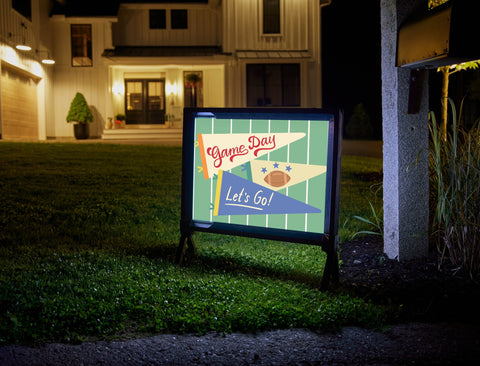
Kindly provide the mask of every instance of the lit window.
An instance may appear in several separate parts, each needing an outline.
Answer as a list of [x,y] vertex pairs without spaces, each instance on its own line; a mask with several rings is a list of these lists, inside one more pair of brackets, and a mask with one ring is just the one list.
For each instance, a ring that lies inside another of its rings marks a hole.
[[92,32],[91,25],[77,24],[71,24],[71,42],[72,62],[72,66],[76,67],[89,66],[93,66],[92,55]]

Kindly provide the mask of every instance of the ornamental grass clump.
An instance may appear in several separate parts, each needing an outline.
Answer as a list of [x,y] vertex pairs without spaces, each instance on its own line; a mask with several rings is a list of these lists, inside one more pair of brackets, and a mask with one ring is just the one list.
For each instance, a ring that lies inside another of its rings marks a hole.
[[450,99],[453,120],[453,124],[445,141],[442,136],[442,128],[438,125],[434,114],[430,112],[430,130],[432,141],[430,152],[430,176],[432,195],[434,202],[433,231],[434,239],[441,256],[441,265],[445,260],[449,260],[455,265],[466,270],[472,278],[479,276],[480,272],[480,126],[478,122],[468,131],[463,128],[457,117],[455,106]]

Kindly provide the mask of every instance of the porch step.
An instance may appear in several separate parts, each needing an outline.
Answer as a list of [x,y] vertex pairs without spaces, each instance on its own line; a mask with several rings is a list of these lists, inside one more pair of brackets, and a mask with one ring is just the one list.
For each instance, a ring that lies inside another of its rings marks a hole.
[[182,136],[183,130],[180,128],[162,128],[146,127],[144,128],[136,126],[134,129],[129,127],[125,128],[105,129],[102,135],[102,139],[107,140],[171,140],[182,141]]

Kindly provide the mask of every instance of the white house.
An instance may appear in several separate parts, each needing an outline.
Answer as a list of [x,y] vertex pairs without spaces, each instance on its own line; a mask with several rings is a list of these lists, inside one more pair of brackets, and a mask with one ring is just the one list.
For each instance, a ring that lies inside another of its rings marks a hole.
[[[91,6],[88,0],[2,0],[0,4],[0,55],[2,76],[0,86],[1,103],[0,126],[3,139],[29,138],[34,140],[73,138],[73,128],[65,120],[71,102],[77,91],[84,95],[94,114],[94,121],[90,126],[90,137],[127,138],[129,132],[144,132],[142,136],[150,138],[181,131],[182,111],[187,106],[212,107],[321,107],[321,8],[331,0],[263,0],[103,1]],[[117,115],[126,115],[126,122],[121,129],[109,129],[111,120],[115,122]],[[16,50],[16,44],[29,44],[32,50]],[[55,65],[41,63],[46,58],[54,59]]]

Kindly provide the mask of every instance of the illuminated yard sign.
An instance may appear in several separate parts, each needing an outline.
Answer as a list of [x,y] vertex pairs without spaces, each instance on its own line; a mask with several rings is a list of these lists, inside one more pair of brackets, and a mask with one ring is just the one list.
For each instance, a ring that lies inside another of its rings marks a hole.
[[177,259],[182,262],[186,247],[194,245],[190,235],[195,231],[205,231],[217,233],[255,237],[317,245],[321,245],[330,257],[326,261],[338,269],[336,249],[340,148],[339,135],[341,120],[338,114],[319,109],[224,109],[186,108],[184,112],[181,240]]

